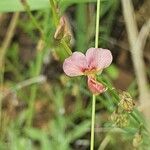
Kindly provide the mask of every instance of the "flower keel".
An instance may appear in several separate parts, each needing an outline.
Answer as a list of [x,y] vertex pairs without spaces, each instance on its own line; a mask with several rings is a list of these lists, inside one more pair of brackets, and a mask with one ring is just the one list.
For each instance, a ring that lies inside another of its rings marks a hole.
[[90,76],[88,76],[88,85],[89,89],[93,94],[97,95],[102,93],[106,91],[107,89],[104,85],[97,81],[96,80],[96,79]]

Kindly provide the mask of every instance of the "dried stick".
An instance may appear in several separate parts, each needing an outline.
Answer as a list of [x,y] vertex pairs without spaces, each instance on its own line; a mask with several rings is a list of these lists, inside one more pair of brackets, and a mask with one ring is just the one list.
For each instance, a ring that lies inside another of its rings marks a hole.
[[0,14],[0,23],[1,25],[2,15],[2,14]]
[[0,70],[3,66],[4,60],[6,52],[11,42],[12,36],[13,38],[14,33],[18,18],[19,18],[19,13],[17,12],[18,13],[14,13],[13,15],[9,26],[4,40],[0,49]]
[[121,0],[123,9],[123,13],[126,25],[126,27],[128,35],[131,51],[132,58],[135,72],[137,82],[139,90],[139,97],[140,105],[146,104],[146,108],[143,109],[143,113],[148,123],[150,120],[149,116],[150,114],[150,108],[149,110],[150,104],[150,98],[149,91],[147,83],[148,83],[146,75],[145,66],[143,58],[143,51],[146,41],[150,29],[150,25],[149,21],[143,26],[139,34],[138,33],[137,25],[135,20],[134,11],[133,5],[131,0]]

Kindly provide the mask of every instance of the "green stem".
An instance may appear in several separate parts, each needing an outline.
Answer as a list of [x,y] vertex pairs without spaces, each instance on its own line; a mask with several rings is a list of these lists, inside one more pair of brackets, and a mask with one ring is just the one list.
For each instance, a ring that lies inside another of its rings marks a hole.
[[94,132],[95,118],[95,105],[96,101],[96,97],[93,93],[92,100],[92,116],[91,129],[91,145],[90,150],[94,150]]
[[[91,127],[91,145],[90,150],[94,150],[94,132],[95,118],[95,107],[96,101],[96,97],[93,93],[92,100],[92,112]],[[100,21],[99,23],[100,17],[100,0],[97,0],[97,5],[96,20],[96,24],[95,39],[95,48],[98,48],[98,44],[99,32],[99,25]]]
[[95,40],[95,48],[98,48],[99,32],[99,28],[100,20],[99,22],[100,18],[100,0],[97,0],[97,7],[96,20],[96,27]]
[[58,15],[56,6],[54,2],[54,0],[49,0],[51,9],[52,9],[53,16],[55,25],[57,28],[57,26],[59,23],[59,15]]
[[61,43],[65,49],[69,56],[70,55],[72,54],[72,52],[70,48],[64,40],[62,38]]
[[[33,117],[34,113],[34,106],[37,92],[38,88],[38,85],[32,85],[31,88],[31,93],[29,101],[29,106],[28,115],[27,126],[31,126],[32,124]],[[43,54],[42,51],[38,51],[38,53],[36,59],[35,65],[33,66],[34,68],[31,69],[33,69],[32,76],[35,77],[39,75],[42,67]],[[34,69],[35,67],[35,70]]]
[[[34,113],[34,105],[37,92],[38,87],[36,86],[38,85],[33,85],[31,88],[31,93],[29,103],[28,117],[27,124],[29,127],[32,123],[32,121]],[[34,26],[39,30],[41,37],[41,38],[44,42],[45,39],[43,30],[39,24],[36,20],[35,18],[32,14],[29,6],[27,2],[28,1],[22,1],[22,3],[24,7],[24,8],[28,14]],[[34,66],[35,70],[35,71],[32,75],[32,76],[36,76],[40,74],[42,63],[42,52],[38,51],[38,53],[36,57],[36,62]]]
[[34,17],[31,12],[30,7],[27,2],[26,0],[25,1],[21,1],[24,8],[28,14],[33,24],[39,31],[43,40],[44,40],[44,33],[42,29],[39,24]]
[[[34,105],[37,92],[38,88],[38,86],[36,85],[32,85],[31,89],[31,93],[29,101],[28,117],[27,124],[29,127],[32,123],[34,112]],[[32,14],[30,8],[30,7],[27,2],[26,0],[21,0],[22,4],[24,8],[28,14],[33,24],[38,30],[40,34],[42,42],[43,41],[45,41],[45,38],[43,30],[39,24],[36,20],[36,19]],[[37,54],[36,58],[35,62],[36,61],[34,66],[32,66],[33,68],[31,69],[35,71],[33,73],[32,71],[32,76],[35,77],[39,75],[41,70],[43,57],[43,52],[40,50],[43,50],[43,47],[40,47],[40,49],[37,49]]]

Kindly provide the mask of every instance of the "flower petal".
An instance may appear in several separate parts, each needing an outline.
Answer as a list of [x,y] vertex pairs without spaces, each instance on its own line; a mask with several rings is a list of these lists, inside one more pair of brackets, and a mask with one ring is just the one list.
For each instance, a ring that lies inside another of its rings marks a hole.
[[88,76],[88,85],[89,89],[92,93],[98,95],[96,94],[100,94],[106,91],[107,90],[105,86],[99,82],[98,81],[97,82],[95,78]]
[[92,48],[88,49],[86,53],[86,57],[88,65],[92,70],[93,68],[98,70],[102,70],[102,69],[107,67],[111,64],[112,60],[112,55],[110,51],[106,49],[98,48]]
[[63,64],[63,69],[65,73],[69,76],[78,76],[83,75],[83,71],[87,68],[87,64],[85,55],[80,52],[74,52],[71,56],[66,59],[65,60]]

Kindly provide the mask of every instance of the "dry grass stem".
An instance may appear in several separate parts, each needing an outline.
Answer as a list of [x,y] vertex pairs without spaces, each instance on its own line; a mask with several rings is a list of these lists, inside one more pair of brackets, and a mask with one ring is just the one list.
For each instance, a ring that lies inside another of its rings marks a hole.
[[5,55],[10,44],[15,31],[16,26],[18,18],[19,18],[19,13],[17,12],[15,13],[14,13],[10,22],[7,32],[1,47],[0,50],[0,68],[2,68],[3,67]]
[[139,91],[139,95],[140,105],[146,104],[147,107],[143,109],[143,113],[148,123],[149,119],[150,111],[149,107],[150,105],[150,98],[149,91],[147,83],[149,82],[147,80],[145,66],[143,58],[143,50],[149,33],[150,27],[150,21],[149,21],[144,25],[143,26],[140,32],[138,33],[137,25],[135,19],[134,10],[133,5],[131,0],[122,0],[123,13],[125,21],[127,31],[130,45],[132,58],[135,71],[136,78],[138,85]]

